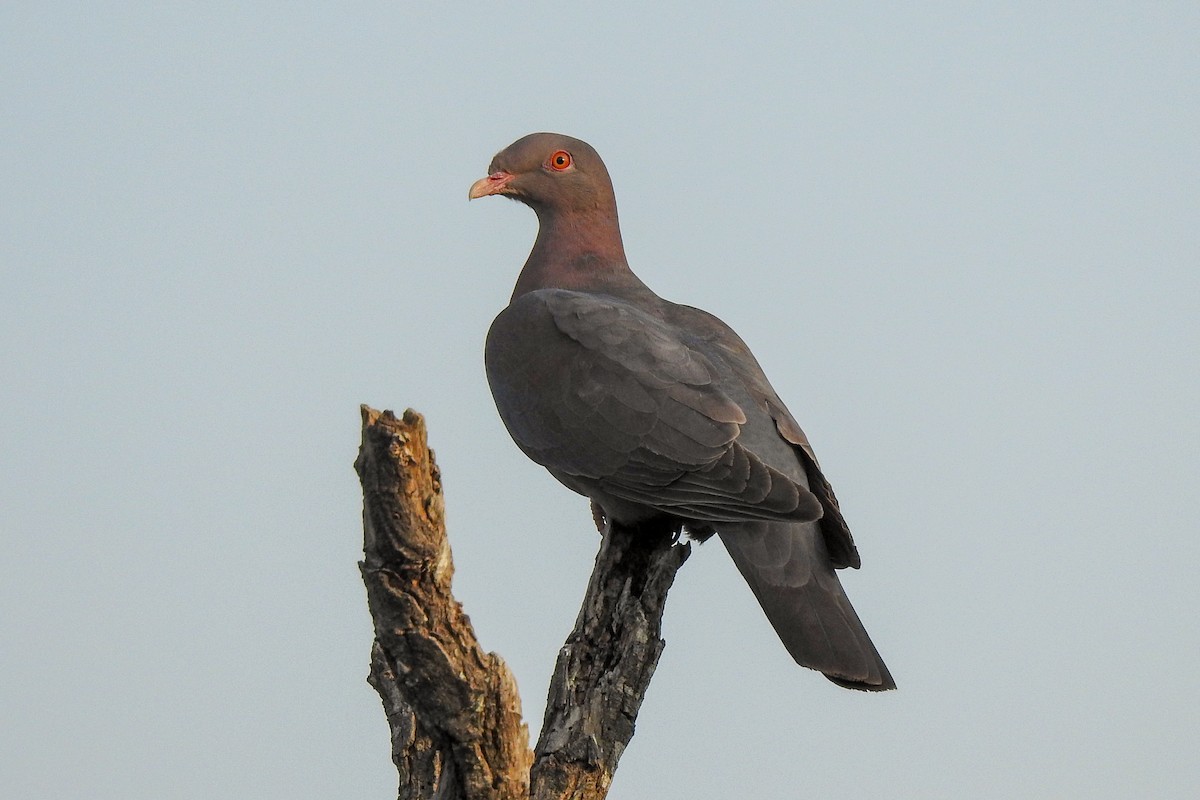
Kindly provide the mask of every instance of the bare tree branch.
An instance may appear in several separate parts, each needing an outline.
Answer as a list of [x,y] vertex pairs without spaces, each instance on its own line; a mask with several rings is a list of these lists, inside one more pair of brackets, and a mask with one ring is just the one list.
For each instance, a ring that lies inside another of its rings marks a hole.
[[610,524],[604,537],[576,625],[560,653],[550,687],[547,707],[532,773],[532,798],[605,798],[620,757],[634,733],[634,723],[665,643],[661,638],[661,621],[667,594],[677,572],[691,552],[688,544],[673,545],[675,532],[669,527],[633,529]]
[[563,648],[553,676],[536,760],[530,751],[514,679],[499,655],[484,653],[465,614],[451,594],[452,560],[444,526],[440,475],[427,444],[423,417],[409,409],[402,419],[363,406],[363,442],[355,465],[364,491],[364,561],[361,567],[376,635],[369,680],[380,694],[392,733],[393,758],[400,775],[399,800],[434,798],[566,800],[602,800],[606,795],[620,757],[633,734],[635,719],[663,648],[661,621],[667,592],[690,549],[673,543],[676,532],[664,524],[633,529],[612,525],[606,531],[576,625]]
[[500,657],[481,650],[468,618],[450,593],[453,564],[445,530],[440,475],[427,444],[423,418],[409,410],[400,421],[389,411],[380,413],[363,406],[363,440],[356,466],[364,492],[364,561],[361,566],[377,640],[372,652],[370,681],[380,693],[392,732],[393,758],[400,774],[399,800],[438,798],[473,800],[513,800],[526,797],[530,758],[527,730],[522,721],[515,680]]

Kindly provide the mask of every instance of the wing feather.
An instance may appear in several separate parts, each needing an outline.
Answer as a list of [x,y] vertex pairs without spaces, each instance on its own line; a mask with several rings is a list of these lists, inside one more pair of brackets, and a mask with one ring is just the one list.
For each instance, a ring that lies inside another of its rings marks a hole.
[[721,388],[723,380],[737,379],[663,320],[619,298],[564,290],[538,290],[517,298],[492,324],[486,350],[488,376],[499,411],[514,440],[534,461],[620,499],[678,516],[717,521],[758,520],[812,520],[820,516],[820,504],[805,488],[736,442],[747,413]]

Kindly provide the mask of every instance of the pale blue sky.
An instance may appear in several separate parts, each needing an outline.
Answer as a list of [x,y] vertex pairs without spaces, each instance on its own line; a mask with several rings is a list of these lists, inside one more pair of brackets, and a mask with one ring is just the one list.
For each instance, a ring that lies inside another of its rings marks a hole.
[[666,4],[578,11],[561,4],[480,4],[451,11],[430,4],[10,4],[0,9],[0,633],[0,796],[7,798],[383,798],[395,795],[386,724],[366,677],[370,627],[359,577],[358,403],[425,412],[444,478],[460,596],[483,642],[514,666],[535,733],[554,657],[575,616],[597,542],[586,505],[516,451],[494,411],[482,370],[482,337],[507,297],[536,230],[532,212],[500,199],[467,204],[466,192],[496,151],[530,130],[556,130],[590,140],[613,174],[633,269],[662,295],[716,312],[743,335],[812,439],[858,539],[865,567],[844,581],[901,689],[884,697],[845,692],[792,664],[720,547],[701,547],[678,578],[665,621],[667,647],[610,797],[1186,798],[1200,785],[1198,468],[1200,378],[1200,7],[1193,3],[920,4],[904,12],[867,4]]

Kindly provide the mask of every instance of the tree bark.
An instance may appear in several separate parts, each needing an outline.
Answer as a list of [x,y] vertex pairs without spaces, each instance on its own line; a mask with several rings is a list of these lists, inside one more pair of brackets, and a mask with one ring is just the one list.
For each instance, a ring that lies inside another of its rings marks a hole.
[[667,592],[690,551],[688,545],[676,544],[677,532],[664,524],[634,529],[608,524],[574,630],[563,647],[552,679],[542,731],[535,754],[530,751],[515,681],[500,656],[482,651],[468,618],[451,594],[452,558],[445,530],[440,475],[428,446],[423,418],[409,409],[401,419],[363,406],[363,441],[355,464],[364,492],[364,560],[360,566],[375,630],[368,680],[380,695],[391,731],[393,760],[399,772],[398,800],[507,800],[511,798],[600,800],[606,796],[620,757],[633,734],[636,717],[663,648],[661,621]]
[[661,623],[667,592],[691,549],[687,544],[674,545],[676,532],[668,527],[634,529],[608,524],[576,624],[560,653],[549,690],[548,702],[531,775],[531,797],[582,800],[606,797],[618,761],[633,735],[636,718],[665,643],[661,638]]
[[363,407],[363,442],[355,465],[364,491],[364,559],[361,568],[375,630],[369,679],[382,698],[392,734],[392,755],[400,775],[399,798],[494,799],[507,800],[526,797],[530,754],[515,681],[503,660],[481,649],[467,617],[451,593],[453,565],[445,530],[440,474],[428,447],[423,419],[411,410],[401,419]]

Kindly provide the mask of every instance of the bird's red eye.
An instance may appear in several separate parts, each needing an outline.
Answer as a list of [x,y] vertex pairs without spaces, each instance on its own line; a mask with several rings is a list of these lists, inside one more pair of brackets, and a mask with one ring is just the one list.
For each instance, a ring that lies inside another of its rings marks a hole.
[[562,171],[568,169],[572,163],[572,157],[566,150],[558,150],[549,158],[549,164],[551,168],[557,171]]

